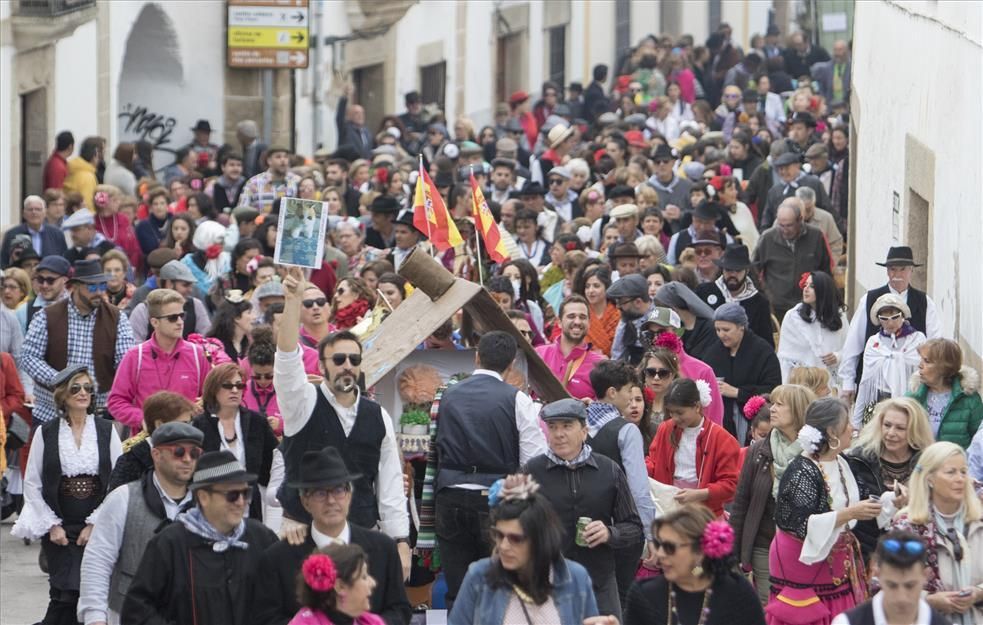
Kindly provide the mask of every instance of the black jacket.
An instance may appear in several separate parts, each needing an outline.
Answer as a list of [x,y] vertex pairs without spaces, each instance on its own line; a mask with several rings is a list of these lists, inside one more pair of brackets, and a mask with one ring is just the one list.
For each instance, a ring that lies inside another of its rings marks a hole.
[[[781,369],[774,349],[762,339],[752,332],[747,330],[735,356],[731,357],[729,348],[725,347],[719,340],[707,350],[702,359],[711,366],[718,377],[723,377],[728,384],[738,388],[738,398],[724,398],[724,412],[723,425],[731,434],[736,436],[736,426],[734,422],[734,405],[741,411],[749,398],[755,395],[769,393],[777,386],[781,384]],[[739,445],[745,446],[745,441],[738,440]],[[744,418],[742,413],[738,418]]]
[[[241,427],[245,444],[245,467],[248,472],[258,475],[258,484],[265,486],[269,483],[273,452],[279,443],[265,418],[253,411],[241,407],[240,412]],[[206,412],[193,419],[192,424],[204,433],[202,447],[203,451],[218,451],[222,448],[217,418]],[[254,492],[249,514],[251,519],[262,519],[262,501],[257,487]]]
[[[58,228],[45,223],[40,233],[41,237],[42,247],[40,255],[42,258],[53,255],[63,255],[67,249],[67,243],[63,232]],[[27,225],[22,223],[9,229],[3,236],[3,241],[0,247],[0,268],[7,268],[10,264],[10,248],[12,240],[16,235],[23,234],[30,235]]]
[[213,551],[212,543],[188,531],[182,523],[174,522],[151,539],[124,601],[121,613],[121,623],[128,625],[209,625],[246,623],[255,606],[255,596],[251,591],[258,576],[265,574],[260,567],[260,559],[265,549],[277,541],[277,535],[257,521],[247,518],[245,531],[241,540],[249,545],[247,549],[231,547],[222,552]]
[[[844,455],[858,483],[862,483],[869,493],[880,495],[889,489],[885,486],[880,457],[859,448],[850,448]],[[876,547],[877,542],[882,533],[878,527],[876,520],[858,521],[853,531],[860,543],[864,558],[868,560]],[[921,452],[917,450],[908,461],[909,475],[916,465]]]
[[802,186],[811,188],[816,194],[816,206],[826,210],[830,209],[829,197],[822,183],[817,177],[807,174],[794,181],[794,186],[781,181],[771,187],[767,194],[763,210],[759,210],[760,216],[760,230],[765,230],[773,225],[777,215],[777,209],[786,198],[794,197],[797,187]]
[[154,468],[149,441],[145,439],[137,443],[119,457],[110,476],[108,493],[120,486],[139,479],[147,472]]
[[719,343],[717,338],[712,320],[697,317],[693,329],[684,331],[682,338],[686,353],[700,360],[706,361],[705,355],[712,346]]
[[[767,297],[759,290],[755,295],[739,302],[748,315],[749,327],[755,334],[765,340],[774,349],[774,335],[771,320],[771,305]],[[713,309],[717,309],[726,302],[721,291],[715,282],[706,282],[698,285],[694,292]]]
[[[317,549],[309,533],[307,539],[303,544],[294,546],[282,540],[269,547],[263,554],[260,561],[260,568],[264,573],[255,586],[256,609],[253,614],[252,625],[286,625],[300,609],[296,595],[298,574],[305,559]],[[376,580],[376,586],[370,599],[370,611],[379,616],[389,625],[407,625],[412,615],[411,607],[406,596],[402,576],[402,566],[394,541],[383,533],[349,524],[352,544],[359,545],[366,552],[370,575]]]

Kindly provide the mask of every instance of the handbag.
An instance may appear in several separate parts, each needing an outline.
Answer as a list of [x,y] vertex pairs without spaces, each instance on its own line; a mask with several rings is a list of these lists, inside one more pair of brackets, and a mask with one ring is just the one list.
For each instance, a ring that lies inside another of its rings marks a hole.
[[797,588],[785,587],[778,595],[772,596],[765,608],[765,612],[771,617],[779,621],[793,625],[808,625],[819,622],[828,622],[830,618],[830,611],[812,588]]
[[9,423],[7,426],[7,438],[5,444],[5,449],[9,451],[18,450],[29,442],[30,436],[30,427],[24,419],[16,413],[11,413]]

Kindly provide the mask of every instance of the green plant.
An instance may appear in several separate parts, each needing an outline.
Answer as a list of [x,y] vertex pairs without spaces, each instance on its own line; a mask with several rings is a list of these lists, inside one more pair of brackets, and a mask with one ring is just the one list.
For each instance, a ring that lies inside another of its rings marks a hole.
[[410,410],[401,414],[400,423],[403,425],[430,425],[430,417],[428,413],[421,410]]

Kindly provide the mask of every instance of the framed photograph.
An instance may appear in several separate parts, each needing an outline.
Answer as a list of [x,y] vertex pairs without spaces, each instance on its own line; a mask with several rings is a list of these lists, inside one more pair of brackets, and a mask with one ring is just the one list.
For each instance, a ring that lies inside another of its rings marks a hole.
[[326,204],[318,201],[295,198],[283,198],[278,222],[274,258],[275,263],[317,269],[321,267],[324,247],[324,242],[328,212]]

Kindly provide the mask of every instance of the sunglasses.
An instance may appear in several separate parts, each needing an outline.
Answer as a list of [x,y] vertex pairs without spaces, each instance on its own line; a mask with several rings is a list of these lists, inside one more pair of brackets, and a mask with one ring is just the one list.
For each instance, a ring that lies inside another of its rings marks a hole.
[[332,363],[336,366],[341,366],[345,363],[346,359],[350,362],[352,366],[358,367],[362,363],[362,358],[361,354],[354,354],[336,353],[331,356]]
[[275,374],[272,373],[252,373],[252,379],[260,381],[265,380],[272,380]]
[[653,545],[656,550],[660,550],[661,549],[664,554],[671,557],[676,553],[679,548],[692,545],[689,543],[676,543],[669,541],[662,541],[657,539],[653,539]]
[[186,445],[173,444],[171,445],[160,445],[159,448],[170,450],[175,459],[181,459],[188,455],[193,460],[198,460],[203,453],[201,448],[195,445]]
[[244,499],[245,503],[248,504],[252,501],[253,492],[252,488],[247,488],[243,489],[239,489],[226,491],[221,491],[209,489],[209,492],[218,495],[223,496],[228,503],[233,504],[237,502],[240,498]]
[[549,179],[549,185],[552,186],[558,186],[562,184],[563,184],[564,180],[559,178]]
[[666,164],[672,162],[672,160],[670,159],[660,158],[662,159],[657,159],[653,162],[657,165]]
[[242,382],[236,382],[232,383],[225,383],[221,384],[221,388],[228,390],[242,390],[247,386]]
[[155,317],[156,319],[161,320],[161,319],[166,320],[171,323],[176,323],[185,319],[187,313],[183,312],[166,315],[163,315]]
[[345,495],[352,490],[349,484],[339,486],[309,489],[305,491],[306,495],[316,500],[339,499],[345,496]]
[[963,547],[955,528],[948,528],[946,531],[946,537],[952,545],[954,557],[957,563],[962,561],[964,555],[963,551]]
[[54,285],[62,276],[51,277],[39,276],[35,276],[31,279],[35,282],[46,285]]
[[85,393],[91,395],[94,391],[94,385],[90,383],[83,384],[77,383],[73,383],[69,388],[69,393],[74,396],[79,394],[80,392],[85,391]]
[[923,554],[925,550],[924,544],[920,541],[913,540],[901,541],[894,539],[887,539],[882,544],[885,550],[893,554],[897,554],[902,551],[914,556],[919,556]]
[[507,540],[511,545],[520,546],[525,544],[528,538],[527,536],[519,533],[503,532],[497,529],[493,528],[489,530],[491,539],[495,544],[499,544]]
[[877,319],[882,322],[895,321],[903,317],[903,313],[897,313],[893,315],[877,315]]
[[672,375],[672,371],[668,369],[660,368],[645,368],[644,372],[647,377],[659,379],[668,379]]
[[[309,299],[303,300],[302,303],[304,307],[309,309],[315,306],[322,307],[326,305],[327,301],[326,297],[317,297],[319,298]],[[343,292],[340,288],[337,292],[339,294],[343,294]]]
[[108,287],[106,283],[100,283],[96,284],[86,284],[87,289],[89,293],[101,293],[106,292]]

